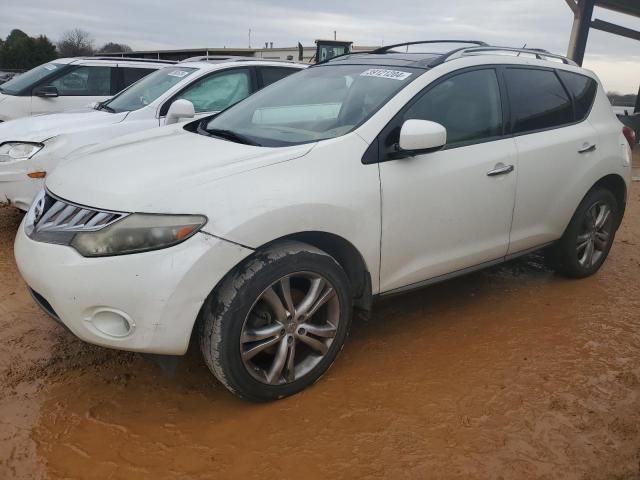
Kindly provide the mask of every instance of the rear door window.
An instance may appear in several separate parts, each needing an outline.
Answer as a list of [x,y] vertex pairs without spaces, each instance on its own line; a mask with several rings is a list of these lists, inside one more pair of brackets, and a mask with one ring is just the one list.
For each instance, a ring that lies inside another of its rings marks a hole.
[[287,68],[281,67],[262,67],[258,68],[261,79],[261,84],[263,88],[290,75],[300,70],[298,69]]
[[572,123],[574,118],[571,100],[554,71],[537,69],[521,68],[506,68],[505,75],[509,98],[513,133],[525,133],[557,127]]
[[573,97],[575,110],[575,121],[583,121],[587,116],[591,109],[597,92],[597,84],[595,80],[587,76],[575,73],[559,70],[558,74],[567,89]]
[[60,96],[109,96],[113,94],[112,89],[112,73],[113,67],[101,66],[80,66],[69,71],[60,76],[49,84],[56,87]]

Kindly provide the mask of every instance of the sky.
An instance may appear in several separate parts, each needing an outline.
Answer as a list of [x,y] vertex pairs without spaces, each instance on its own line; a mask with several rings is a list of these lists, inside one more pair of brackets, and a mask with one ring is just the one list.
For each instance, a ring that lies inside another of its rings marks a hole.
[[[31,35],[45,34],[55,42],[66,29],[81,28],[91,33],[97,46],[110,41],[128,44],[135,50],[213,47],[248,47],[251,28],[251,45],[258,48],[268,41],[279,47],[295,46],[299,42],[310,47],[316,38],[332,38],[335,29],[338,39],[351,40],[357,45],[373,46],[407,41],[431,39],[467,39],[482,40],[495,45],[538,47],[566,55],[573,15],[564,0],[326,0],[312,2],[307,0],[56,0],[0,0],[0,37],[4,38],[16,27]],[[622,93],[637,93],[640,82],[640,42],[591,30],[584,66],[598,73],[607,90]],[[640,30],[640,19],[597,8],[593,17]]]

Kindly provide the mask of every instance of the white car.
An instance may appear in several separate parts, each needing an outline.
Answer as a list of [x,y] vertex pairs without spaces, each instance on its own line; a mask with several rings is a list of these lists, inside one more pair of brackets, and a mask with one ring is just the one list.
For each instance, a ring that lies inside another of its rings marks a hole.
[[56,114],[23,118],[0,125],[0,202],[8,202],[26,211],[48,175],[64,159],[80,153],[93,145],[119,136],[218,112],[265,86],[307,66],[299,64],[267,61],[234,60],[229,61],[190,62],[169,66],[156,71],[109,100],[96,105],[94,109],[89,108]]
[[0,122],[5,122],[12,119],[85,107],[94,102],[102,102],[152,72],[175,62],[169,61],[122,58],[82,57],[80,58],[61,58],[34,68],[0,85]]
[[335,360],[346,339],[354,307],[368,310],[374,297],[403,292],[495,264],[547,246],[559,272],[572,277],[591,276],[604,263],[623,215],[630,183],[631,133],[618,121],[596,76],[562,57],[535,50],[509,49],[467,43],[446,54],[396,53],[392,48],[338,57],[280,81],[214,117],[145,132],[100,146],[89,154],[61,165],[46,181],[46,187],[26,216],[15,243],[16,262],[37,303],[84,341],[117,349],[183,355],[193,334],[198,337],[205,362],[225,386],[243,398],[261,401],[292,395],[315,382]]

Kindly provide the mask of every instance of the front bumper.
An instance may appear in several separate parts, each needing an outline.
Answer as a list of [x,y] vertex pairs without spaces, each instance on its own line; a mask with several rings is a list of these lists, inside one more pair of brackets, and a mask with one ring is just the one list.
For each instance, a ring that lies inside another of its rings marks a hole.
[[[250,254],[250,250],[200,232],[181,244],[165,249],[137,254],[97,258],[84,258],[71,247],[35,242],[26,236],[23,222],[18,231],[15,243],[15,256],[19,270],[40,305],[82,340],[109,348],[150,353],[180,355],[186,352],[195,320],[205,299],[226,273]],[[104,329],[115,319],[125,320],[129,325],[128,333],[113,335],[109,329]]]

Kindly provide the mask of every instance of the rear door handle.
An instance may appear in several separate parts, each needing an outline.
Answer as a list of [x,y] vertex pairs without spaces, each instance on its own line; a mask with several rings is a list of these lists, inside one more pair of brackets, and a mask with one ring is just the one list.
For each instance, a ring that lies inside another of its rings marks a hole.
[[508,174],[514,171],[514,166],[512,165],[507,165],[500,163],[495,166],[493,170],[487,172],[487,176],[496,176]]
[[585,144],[582,148],[578,150],[579,155],[580,154],[592,152],[596,150],[596,145],[594,144],[590,144],[592,145]]

